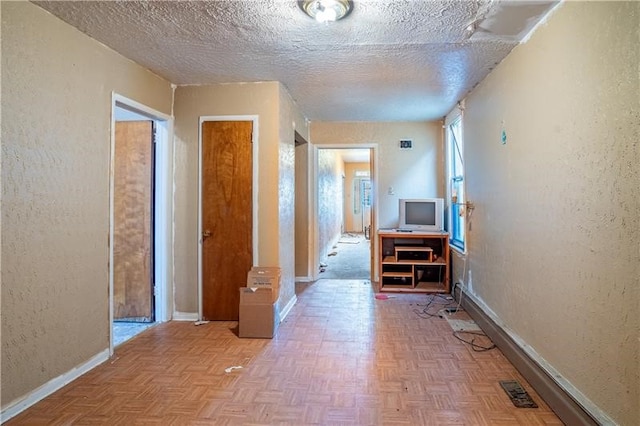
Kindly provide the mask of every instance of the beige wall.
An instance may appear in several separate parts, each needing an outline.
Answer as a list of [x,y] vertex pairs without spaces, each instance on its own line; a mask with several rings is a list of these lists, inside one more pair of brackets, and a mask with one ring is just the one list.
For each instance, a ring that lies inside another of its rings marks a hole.
[[[442,148],[442,122],[437,122],[311,122],[311,142],[319,147],[325,144],[378,144],[378,165],[374,183],[377,187],[378,227],[396,227],[398,223],[398,199],[403,198],[414,198],[440,196],[444,196],[444,156]],[[413,139],[413,150],[399,150],[398,143],[400,139]],[[389,187],[393,188],[394,194],[389,194]]]
[[295,235],[296,225],[296,164],[295,131],[308,140],[308,126],[306,118],[302,115],[297,106],[282,84],[278,84],[279,92],[279,116],[278,177],[278,191],[279,195],[278,208],[278,215],[279,237],[278,241],[279,259],[279,265],[282,270],[281,286],[279,304],[280,309],[284,308],[286,304],[295,299],[296,239]]
[[[639,54],[640,3],[566,3],[537,31],[529,42],[519,47],[468,97],[464,119],[469,199],[476,203],[469,240],[468,270],[464,280],[469,290],[497,320],[535,352],[573,393],[621,424],[640,424],[639,275],[638,162]],[[108,265],[110,121],[112,90],[167,114],[171,112],[171,85],[89,38],[28,2],[2,2],[2,326],[1,407],[109,348]],[[292,298],[294,237],[285,230],[293,229],[294,148],[292,131],[296,129],[315,145],[377,143],[379,148],[377,184],[380,227],[396,226],[398,198],[444,195],[441,123],[313,123],[312,130],[280,83],[177,88],[175,106],[175,300],[177,312],[197,312],[197,152],[199,115],[259,115],[259,264],[283,266],[283,304]],[[396,143],[403,138],[414,139],[414,150],[400,152]],[[503,122],[508,135],[507,145],[498,143]]]
[[191,313],[198,312],[197,280],[198,272],[198,137],[199,118],[203,116],[244,115],[258,115],[258,158],[253,159],[258,168],[258,205],[253,207],[259,211],[258,236],[258,247],[259,258],[253,261],[264,266],[278,266],[278,252],[274,250],[278,235],[277,221],[278,207],[278,82],[264,83],[177,87],[175,94],[174,112],[175,116],[175,240],[175,311]]
[[295,149],[295,255],[295,276],[305,280],[309,280],[311,276],[310,254],[309,250],[310,244],[309,240],[311,223],[310,216],[310,203],[309,174],[310,170],[309,163],[309,143],[299,145]]
[[194,313],[198,311],[197,287],[198,219],[198,125],[200,116],[258,115],[258,157],[253,159],[258,169],[258,203],[254,207],[258,213],[257,238],[258,258],[253,262],[262,266],[280,266],[283,270],[280,304],[287,303],[287,297],[293,295],[293,264],[289,265],[281,253],[288,253],[286,259],[293,258],[294,247],[293,232],[286,236],[280,236],[281,227],[293,230],[294,135],[295,127],[303,135],[308,133],[305,120],[279,83],[275,82],[177,87],[175,95],[175,232],[175,308],[177,312]]
[[23,2],[2,2],[2,296],[1,403],[3,407],[109,348],[109,317],[108,288],[109,178],[111,99],[113,91],[167,114],[171,113],[172,91],[170,84],[84,35],[31,3]]
[[354,201],[354,180],[356,171],[369,171],[370,166],[369,163],[345,163],[344,167],[345,171],[344,207],[345,227],[345,232],[363,232],[362,205],[360,208],[360,212],[356,215],[354,212],[354,203],[360,201],[359,197]]
[[318,242],[319,258],[320,262],[325,262],[329,253],[333,252],[333,247],[337,242],[341,234],[343,222],[343,185],[342,178],[344,170],[344,164],[338,150],[330,149],[323,149],[318,151],[317,186],[317,200]]
[[[468,198],[475,203],[469,239],[468,275],[465,283],[488,310],[559,375],[561,381],[589,406],[622,425],[640,424],[640,360],[639,356],[640,244],[640,179],[639,126],[640,2],[565,2],[527,43],[515,49],[467,98],[464,120],[465,148]],[[502,122],[507,133],[507,145],[500,144]]]

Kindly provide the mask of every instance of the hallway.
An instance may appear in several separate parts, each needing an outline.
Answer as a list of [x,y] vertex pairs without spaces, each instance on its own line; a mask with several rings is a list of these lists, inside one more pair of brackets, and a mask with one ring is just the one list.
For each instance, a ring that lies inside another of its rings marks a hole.
[[[241,339],[236,336],[236,322],[213,322],[197,327],[190,322],[170,322],[157,325],[117,348],[111,359],[9,421],[7,425],[36,424],[94,424],[127,425],[136,423],[175,424],[289,424],[293,425],[330,424],[378,425],[387,424],[436,425],[468,424],[479,425],[562,425],[560,421],[498,349],[477,352],[455,337],[447,321],[434,314],[449,302],[442,297],[413,294],[398,294],[386,300],[377,300],[368,281],[323,280],[299,286],[299,300],[273,339]],[[519,380],[540,408],[515,408],[498,381],[511,379]]]
[[370,279],[370,256],[371,244],[362,233],[344,233],[334,247],[333,254],[329,255],[324,265],[321,265],[319,279]]

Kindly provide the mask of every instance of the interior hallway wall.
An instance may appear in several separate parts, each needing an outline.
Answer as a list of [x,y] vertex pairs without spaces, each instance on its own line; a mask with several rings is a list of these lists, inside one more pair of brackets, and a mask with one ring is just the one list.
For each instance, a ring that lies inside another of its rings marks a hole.
[[[355,176],[356,171],[369,171],[369,163],[345,163],[345,180],[344,201],[345,231],[358,233],[363,232],[363,224],[366,220],[363,221],[363,208],[361,201],[360,190],[356,191],[354,184]],[[356,204],[358,208],[356,214]]]
[[175,122],[175,193],[174,197],[175,209],[175,270],[175,311],[183,313],[198,313],[198,307],[198,183],[199,179],[198,168],[199,120],[201,116],[223,116],[258,115],[258,134],[258,157],[252,159],[259,169],[258,205],[252,206],[260,212],[258,226],[258,241],[252,242],[259,245],[259,258],[252,261],[274,266],[278,264],[278,252],[274,249],[278,231],[277,223],[278,147],[278,97],[277,82],[266,83],[196,86],[181,86],[176,89],[174,106]]
[[309,228],[311,227],[309,206],[310,208],[309,197],[309,142],[295,147],[295,254],[295,276],[307,279],[311,279],[312,273],[309,262],[310,254]]
[[279,264],[282,272],[279,306],[282,312],[285,308],[291,308],[295,299],[296,239],[296,201],[295,197],[297,184],[296,179],[295,131],[297,131],[305,140],[309,139],[309,132],[307,120],[303,115],[286,89],[282,84],[278,84],[279,104],[279,137],[278,156],[279,160],[278,181],[278,189],[279,199],[278,206],[279,232],[278,247],[280,260]]
[[[378,210],[377,224],[379,228],[397,227],[399,210],[398,199],[403,198],[444,197],[444,158],[442,138],[442,122],[311,122],[311,142],[319,148],[327,144],[378,144],[378,157],[377,174],[375,178],[374,197],[377,189],[378,200],[374,199]],[[398,149],[400,139],[412,139],[414,149],[406,150]]]
[[333,251],[333,247],[337,242],[342,232],[343,210],[343,185],[342,178],[344,170],[342,158],[338,150],[332,149],[320,149],[318,152],[318,179],[317,177],[318,209],[317,215],[318,221],[318,234],[319,238],[318,242],[320,261],[325,262],[328,255]]
[[[299,113],[278,82],[228,84],[201,86],[181,86],[176,89],[174,107],[175,125],[175,308],[177,312],[192,314],[198,312],[198,266],[197,262],[198,246],[198,125],[200,116],[225,116],[258,115],[258,155],[253,160],[258,169],[258,201],[254,208],[258,216],[257,241],[252,242],[258,247],[258,258],[253,262],[262,266],[279,266],[283,268],[282,276],[280,305],[288,303],[287,297],[291,298],[294,294],[294,271],[293,260],[283,260],[281,253],[287,253],[287,257],[293,259],[294,255],[293,225],[294,221],[293,191],[294,169],[294,132],[297,127],[300,134],[307,135],[306,119]],[[285,228],[287,235],[281,236]]]
[[2,291],[1,404],[3,408],[48,382],[86,362],[109,349],[109,191],[112,91],[167,114],[171,113],[172,89],[169,83],[85,35],[32,3],[26,2],[1,2],[2,76]]
[[[639,351],[640,323],[639,307],[640,299],[640,145],[640,86],[639,81],[640,45],[640,2],[564,2],[526,43],[516,48],[467,98],[464,119],[465,150],[468,199],[475,203],[468,240],[469,247],[468,268],[465,285],[501,323],[558,376],[558,380],[590,407],[622,425],[640,424],[640,362]],[[503,128],[507,136],[506,144],[500,143]]]

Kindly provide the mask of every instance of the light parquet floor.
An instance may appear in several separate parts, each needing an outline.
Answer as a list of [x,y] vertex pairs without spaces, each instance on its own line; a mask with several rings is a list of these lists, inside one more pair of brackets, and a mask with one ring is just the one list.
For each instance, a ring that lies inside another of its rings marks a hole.
[[[321,280],[302,287],[298,303],[280,327],[274,339],[241,339],[236,336],[236,322],[214,322],[199,326],[182,322],[159,324],[117,348],[111,359],[9,421],[7,425],[93,425],[98,424],[121,425],[151,424],[174,425],[342,425],[559,425],[563,424],[499,351],[476,352],[455,338],[446,319],[417,316],[431,296],[401,293],[387,300],[375,300],[371,283],[361,280]],[[499,384],[499,380],[519,380],[540,407],[536,409],[515,408]],[[225,372],[231,366],[244,367]]]

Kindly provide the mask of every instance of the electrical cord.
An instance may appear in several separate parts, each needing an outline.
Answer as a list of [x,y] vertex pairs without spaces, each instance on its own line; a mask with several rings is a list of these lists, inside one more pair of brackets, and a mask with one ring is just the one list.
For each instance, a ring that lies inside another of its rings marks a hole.
[[[441,317],[441,312],[448,307],[452,305],[456,301],[448,300],[446,297],[439,294],[434,294],[436,295],[432,295],[426,305],[417,304],[423,307],[423,310],[415,309],[412,311],[421,318],[426,319],[434,317]],[[435,313],[429,312],[429,308],[435,304],[438,306],[438,310]],[[442,302],[436,302],[436,299],[442,299]]]
[[[497,346],[491,341],[487,335],[481,332],[471,331],[454,331],[453,336],[464,343],[470,345],[475,352],[483,352],[491,350]],[[474,337],[469,341],[464,339],[458,334],[462,334],[461,333],[473,335],[477,336],[486,337],[491,342],[491,346],[485,346],[475,343],[476,338]]]
[[[426,305],[417,304],[424,308],[421,310],[417,309],[413,309],[413,312],[419,317],[423,319],[427,319],[435,317],[443,318],[442,313],[444,311],[449,307],[456,304],[440,294],[431,295]],[[457,339],[466,344],[470,345],[475,352],[484,352],[496,348],[496,346],[485,333],[474,331],[455,331],[451,334]],[[461,334],[477,336],[487,338],[491,342],[491,346],[486,346],[476,343],[476,337],[472,337],[471,340],[467,340],[461,337]],[[429,308],[434,305],[438,305],[438,309],[435,313],[429,312]],[[455,308],[454,312],[463,311],[459,304]],[[439,302],[435,301],[438,299],[443,300]]]
[[[455,331],[451,334],[457,339],[466,344],[470,345],[475,352],[484,352],[496,348],[496,346],[485,333],[474,331]],[[417,304],[424,308],[421,310],[417,309],[413,309],[413,312],[419,317],[423,319],[427,319],[435,317],[443,318],[442,313],[444,311],[450,306],[455,305],[444,296],[437,294],[431,296],[426,305]],[[485,346],[476,342],[477,337],[472,337],[471,340],[467,340],[460,336],[461,334],[477,336],[487,338],[491,342],[491,346]],[[434,305],[438,305],[438,309],[435,313],[429,312],[429,308]],[[456,312],[464,310],[458,306],[454,308]],[[441,299],[443,302],[437,302],[436,299]]]

